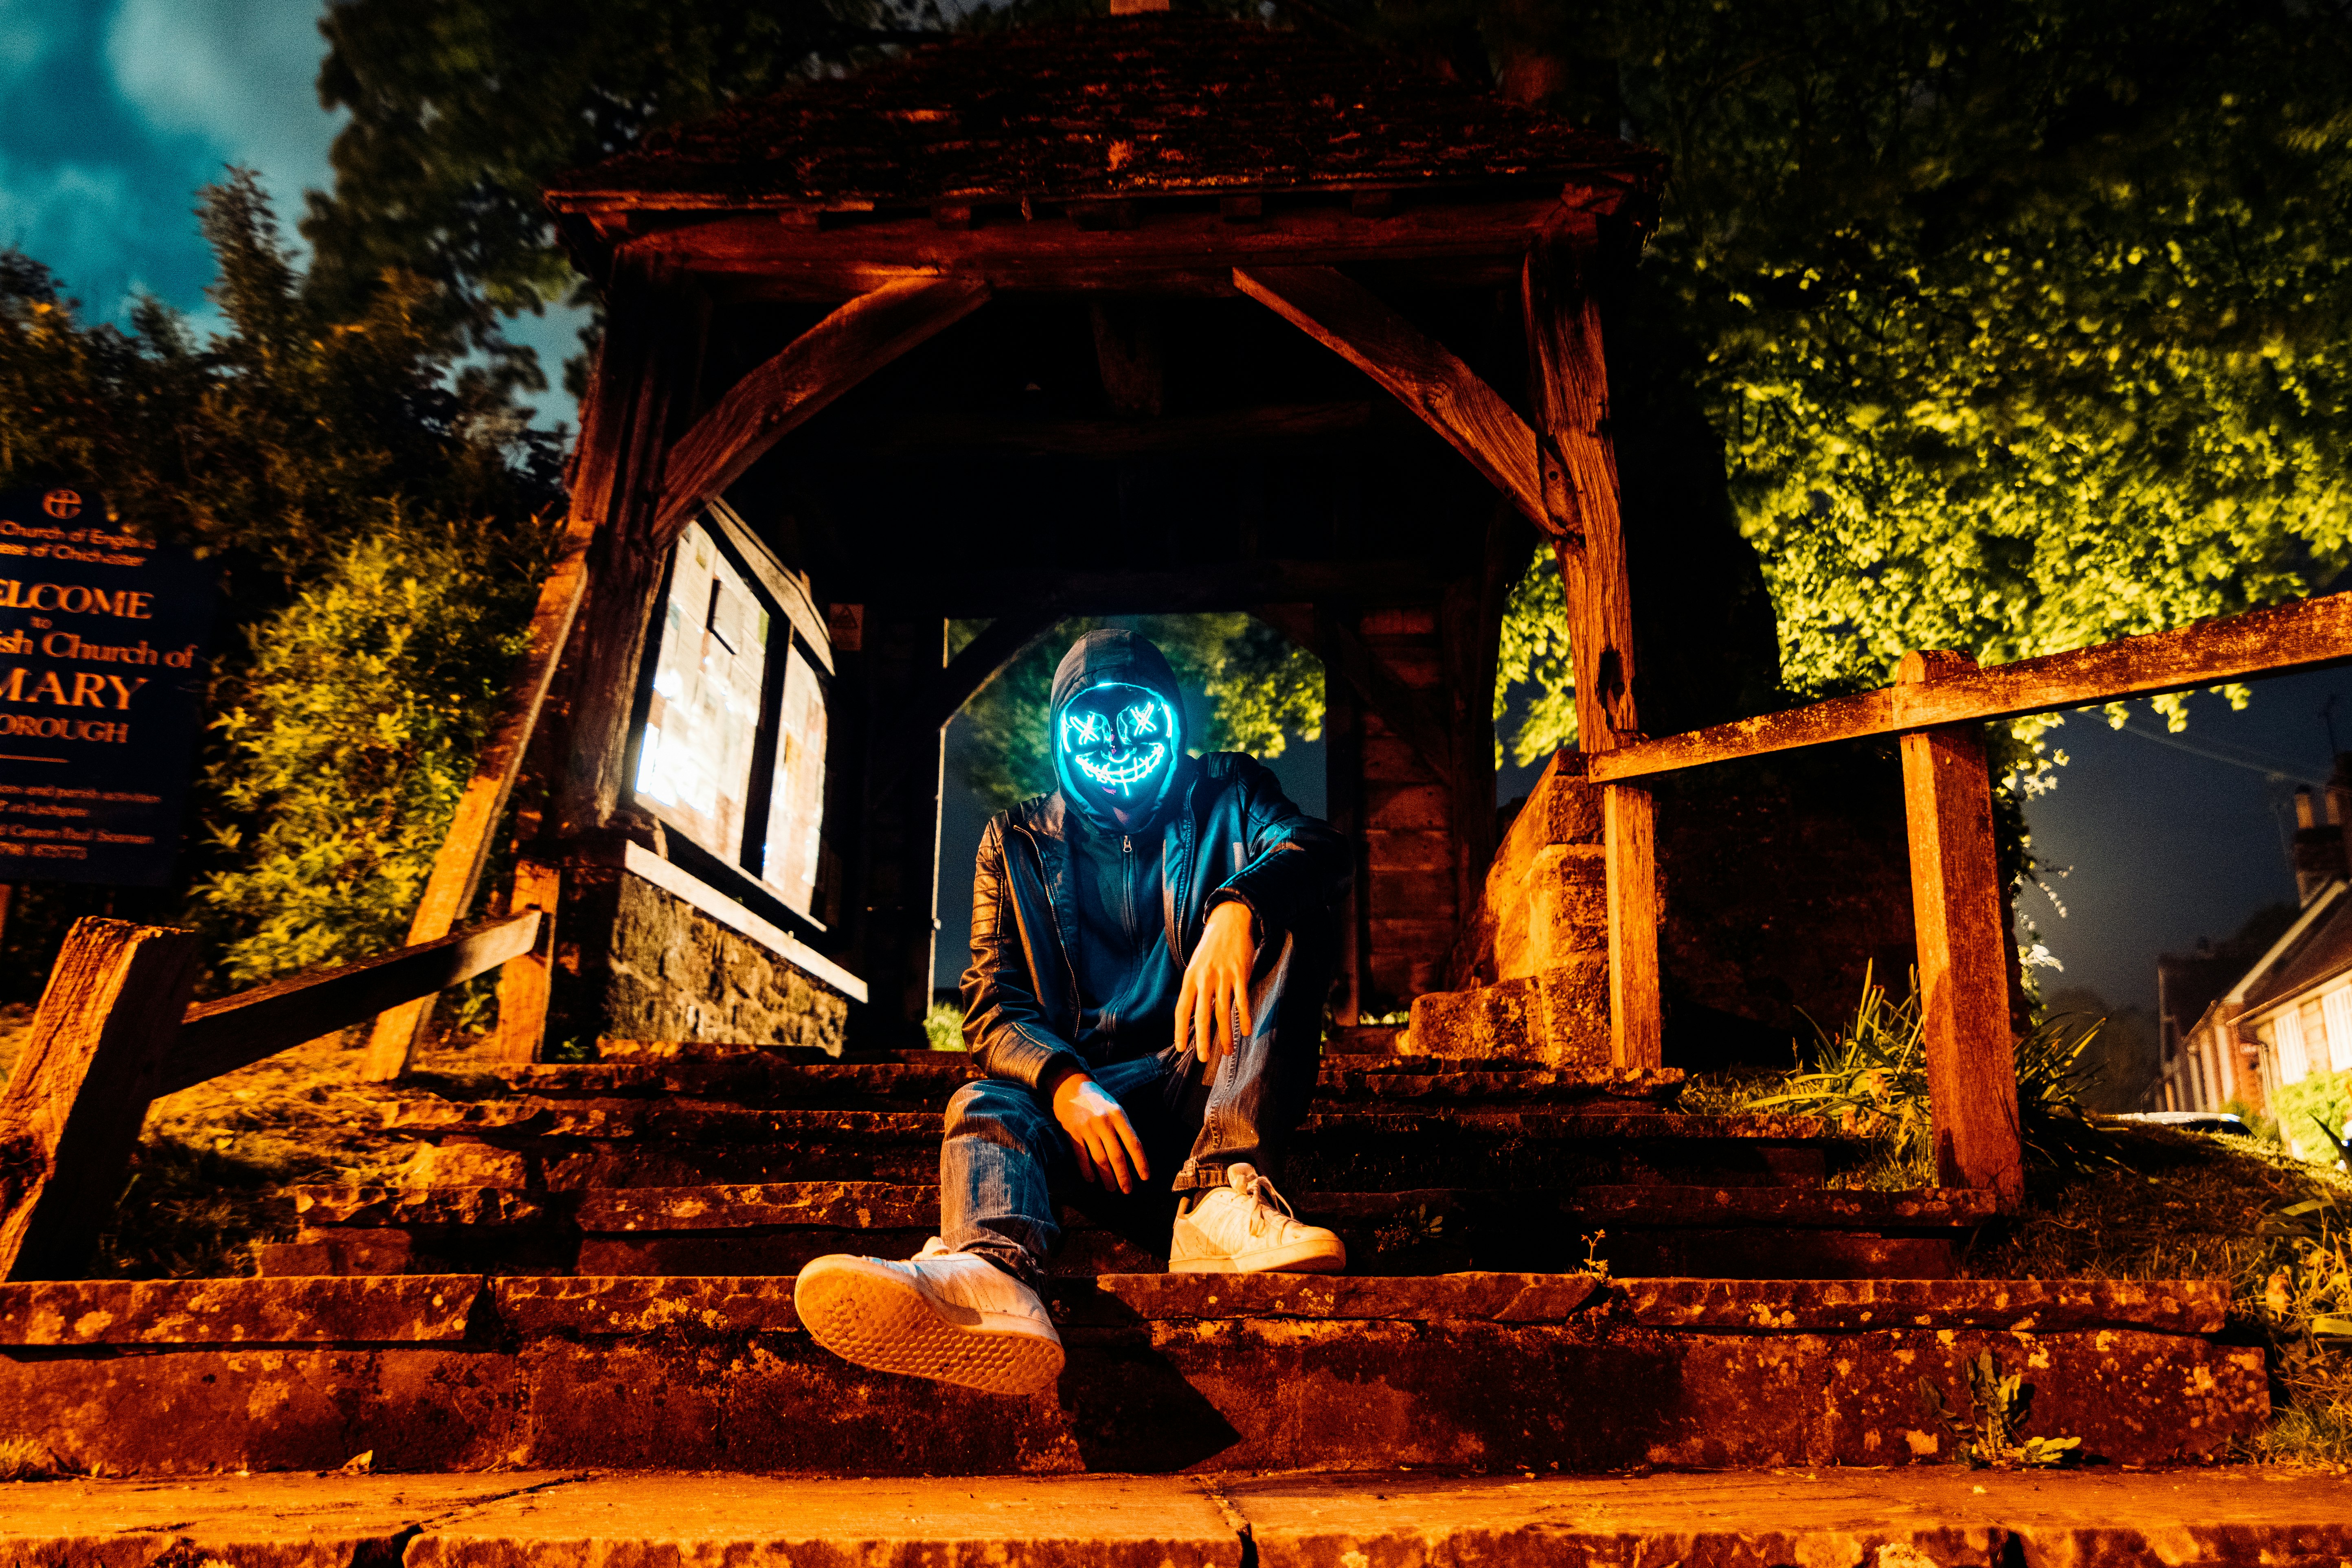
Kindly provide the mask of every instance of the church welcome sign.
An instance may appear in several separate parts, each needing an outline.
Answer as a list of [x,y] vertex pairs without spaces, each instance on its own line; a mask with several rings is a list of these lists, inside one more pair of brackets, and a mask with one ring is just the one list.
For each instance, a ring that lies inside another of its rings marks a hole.
[[191,751],[199,726],[215,590],[211,574],[184,550],[150,545],[111,524],[94,495],[68,488],[0,492],[0,882],[43,879],[148,886],[166,881],[178,844]]

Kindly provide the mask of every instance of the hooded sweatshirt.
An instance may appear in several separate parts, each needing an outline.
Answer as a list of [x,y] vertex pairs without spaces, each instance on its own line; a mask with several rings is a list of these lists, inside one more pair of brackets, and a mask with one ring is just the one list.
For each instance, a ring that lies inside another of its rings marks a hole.
[[[1053,683],[1048,729],[1065,805],[1069,809],[1078,940],[1072,956],[1079,994],[1078,1050],[1091,1059],[1107,1062],[1147,1054],[1170,1045],[1181,976],[1165,940],[1161,833],[1171,812],[1182,799],[1194,768],[1183,749],[1183,695],[1163,655],[1151,642],[1133,631],[1097,630],[1080,637],[1062,660]],[[1148,709],[1145,694],[1159,700],[1159,712],[1138,714],[1146,731],[1124,737],[1117,760],[1131,768],[1150,760],[1153,745],[1166,748],[1161,767],[1138,788],[1127,793],[1099,784],[1062,743],[1066,721],[1078,698],[1108,689],[1113,710]],[[1114,805],[1127,807],[1131,822],[1122,826],[1113,814]]]

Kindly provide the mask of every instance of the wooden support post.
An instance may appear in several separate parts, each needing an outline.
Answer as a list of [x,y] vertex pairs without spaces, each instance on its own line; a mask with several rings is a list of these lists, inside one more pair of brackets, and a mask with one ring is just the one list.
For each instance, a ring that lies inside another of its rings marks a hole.
[[527,857],[517,863],[513,887],[507,905],[510,913],[536,909],[542,916],[532,949],[508,962],[499,975],[499,1021],[492,1042],[491,1059],[505,1064],[521,1066],[540,1058],[551,995],[555,931],[560,901],[561,868]]
[[[1990,782],[1980,725],[1963,723],[1904,732],[1901,742],[1926,1058],[1939,1184],[1992,1192],[2004,1208],[2013,1210],[2023,1194],[2022,1157],[2007,979],[2009,936],[1992,827]],[[1942,676],[1973,674],[1976,662],[1965,653],[1940,650],[1906,654],[1897,674],[1900,685],[1925,685]]]
[[[1563,575],[1581,751],[1594,755],[1642,740],[1637,711],[1633,622],[1616,465],[1609,434],[1609,393],[1598,304],[1577,273],[1591,237],[1555,231],[1532,247],[1523,268],[1523,299],[1538,414],[1544,505]],[[1612,785],[1604,794],[1614,1061],[1622,1068],[1662,1065],[1662,1005],[1658,957],[1654,800],[1639,787]]]
[[86,1268],[94,1242],[114,1210],[139,1131],[178,1033],[197,970],[198,939],[188,931],[85,917],[71,928],[38,1005],[13,1074],[0,1099],[0,1280],[70,1279]]
[[1661,991],[1657,931],[1659,916],[1654,846],[1654,799],[1645,788],[1614,785],[1603,789],[1604,846],[1609,932],[1612,1064],[1622,1068],[1657,1068],[1663,1065]]

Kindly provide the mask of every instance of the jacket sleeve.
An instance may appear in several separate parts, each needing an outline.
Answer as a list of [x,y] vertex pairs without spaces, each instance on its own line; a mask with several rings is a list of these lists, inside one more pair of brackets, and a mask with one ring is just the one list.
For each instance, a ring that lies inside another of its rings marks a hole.
[[961,977],[961,994],[965,1009],[963,1030],[968,1049],[984,1075],[1041,1089],[1085,1062],[1050,1023],[1040,1002],[1028,949],[1014,909],[1003,815],[985,828],[975,860],[970,964]]
[[1237,900],[1249,906],[1263,933],[1296,931],[1306,915],[1328,908],[1345,889],[1351,874],[1346,838],[1324,822],[1307,814],[1287,799],[1272,773],[1251,758],[1236,757],[1248,855],[1244,864],[1211,895],[1207,906]]

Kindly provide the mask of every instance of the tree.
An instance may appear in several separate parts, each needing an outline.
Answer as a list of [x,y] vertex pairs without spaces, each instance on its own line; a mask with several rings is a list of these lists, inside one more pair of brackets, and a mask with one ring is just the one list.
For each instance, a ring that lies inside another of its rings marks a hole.
[[1470,12],[1385,5],[1362,21],[1438,47],[1473,20],[1503,79],[1582,120],[1662,146],[1674,159],[1663,221],[1627,310],[1696,345],[1690,384],[1722,443],[1741,530],[1760,554],[1780,623],[1783,679],[1803,697],[1881,682],[1907,647],[1958,647],[2001,660],[2148,631],[2320,590],[2350,557],[2346,370],[2352,15],[2343,5],[2062,3],[1498,4]]
[[[151,918],[192,919],[207,930],[222,973],[243,981],[374,951],[404,922],[470,763],[546,558],[558,461],[552,437],[531,431],[493,376],[458,367],[459,340],[427,321],[428,284],[392,273],[356,312],[331,309],[294,263],[252,175],[235,171],[204,195],[198,214],[221,268],[214,293],[228,330],[200,345],[178,316],[152,299],[136,304],[127,330],[83,323],[43,267],[14,251],[0,252],[0,489],[66,479],[100,491],[125,524],[151,537],[188,545],[213,563],[225,586],[207,706],[217,717],[203,761],[178,886],[131,902]],[[110,892],[64,886],[41,888],[12,911],[8,948],[28,957]],[[45,962],[8,966],[36,984]]]

